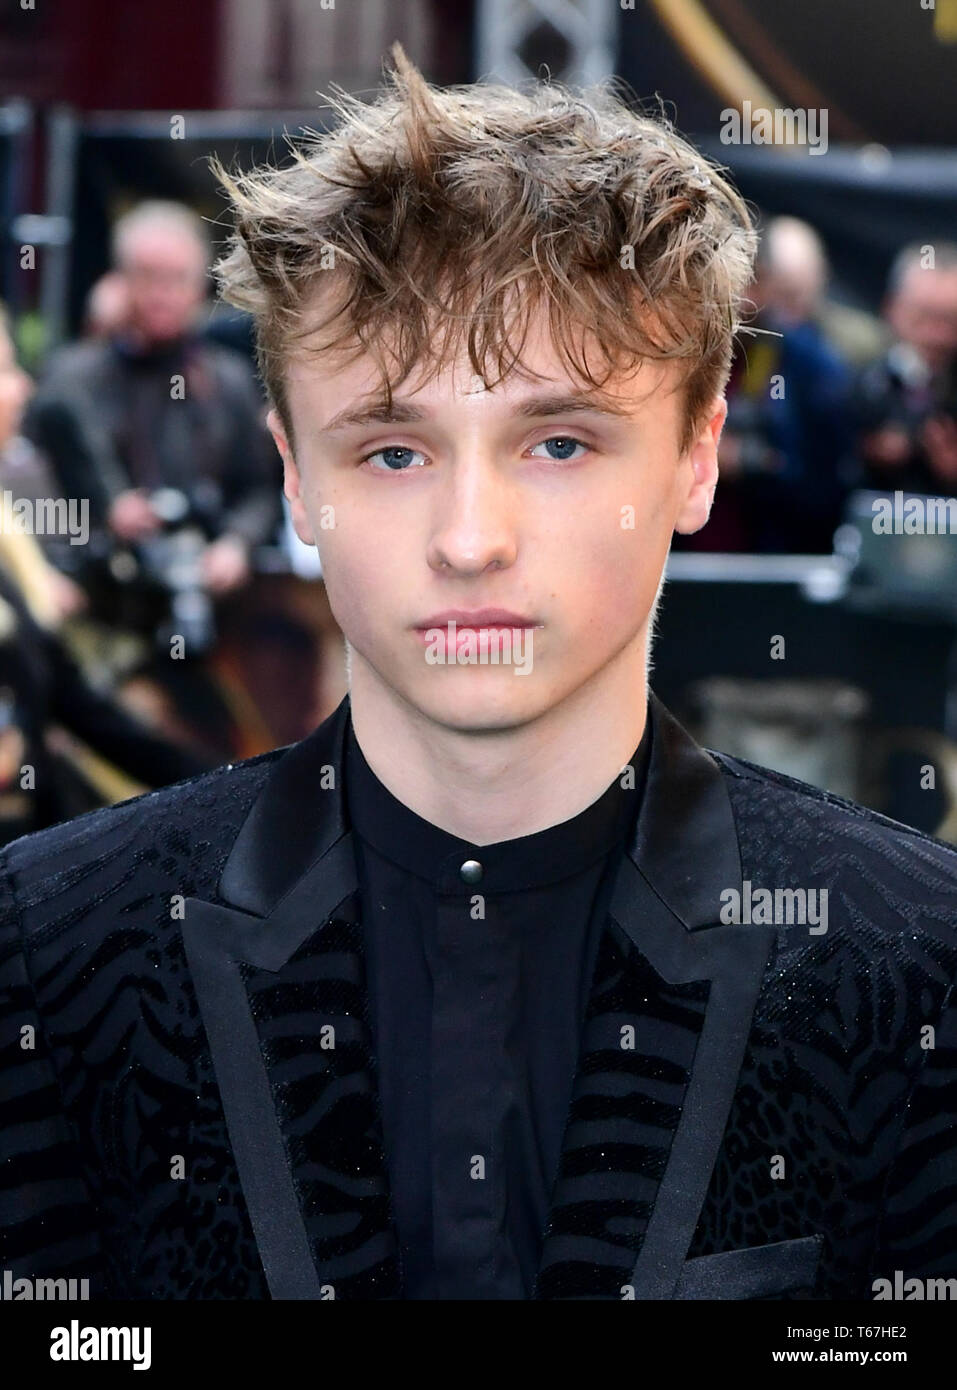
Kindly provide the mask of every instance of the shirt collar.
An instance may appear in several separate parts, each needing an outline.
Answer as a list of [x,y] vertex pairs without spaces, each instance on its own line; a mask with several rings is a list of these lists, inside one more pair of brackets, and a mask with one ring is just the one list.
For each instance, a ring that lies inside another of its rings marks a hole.
[[[651,742],[651,720],[649,716],[641,742],[629,762],[634,769],[633,779],[617,776],[591,805],[570,819],[527,836],[479,846],[456,837],[412,811],[386,788],[368,765],[355,736],[350,717],[345,737],[345,794],[349,817],[355,834],[393,864],[429,882],[437,892],[459,896],[516,891],[557,883],[588,868],[625,840],[637,817],[645,780]],[[461,869],[470,861],[481,866],[480,875],[474,868],[463,877]]]

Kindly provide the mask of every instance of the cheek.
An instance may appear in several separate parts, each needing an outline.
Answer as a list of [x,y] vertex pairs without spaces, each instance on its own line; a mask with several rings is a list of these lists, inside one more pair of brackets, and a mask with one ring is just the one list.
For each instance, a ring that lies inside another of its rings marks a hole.
[[664,508],[660,504],[651,514],[643,513],[636,507],[632,526],[630,512],[623,517],[618,507],[613,509],[611,524],[596,521],[590,528],[581,524],[567,537],[555,561],[567,602],[572,605],[584,639],[602,634],[619,633],[632,629],[647,617],[659,583],[671,536],[662,523]]
[[625,532],[615,545],[608,545],[586,556],[586,567],[579,583],[575,585],[574,601],[583,642],[592,644],[610,639],[616,642],[633,634],[647,618],[659,582],[660,564],[638,540],[633,532]]
[[389,625],[390,616],[400,605],[412,571],[399,552],[401,532],[397,521],[392,524],[362,507],[351,507],[331,489],[319,496],[313,489],[303,499],[319,551],[327,593],[334,616],[348,639],[361,646],[361,637]]
[[365,630],[371,625],[377,596],[381,596],[382,571],[377,575],[368,547],[352,545],[343,530],[338,527],[322,531],[316,517],[313,522],[313,532],[317,539],[324,580],[331,608],[346,637],[352,640],[357,633]]

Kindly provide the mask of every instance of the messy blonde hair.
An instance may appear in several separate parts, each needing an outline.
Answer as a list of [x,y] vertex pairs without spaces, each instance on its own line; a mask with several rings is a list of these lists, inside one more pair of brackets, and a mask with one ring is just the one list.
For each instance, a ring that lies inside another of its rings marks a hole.
[[[682,360],[685,401],[682,449],[689,447],[711,401],[726,385],[743,295],[750,281],[757,240],[747,207],[732,185],[662,118],[636,114],[614,93],[613,81],[583,90],[538,80],[530,91],[490,85],[430,86],[396,42],[391,50],[395,66],[372,103],[339,91],[329,102],[341,121],[330,133],[308,132],[289,165],[231,174],[214,158],[212,168],[233,205],[236,225],[227,251],[215,266],[223,298],[254,315],[260,373],[286,430],[292,435],[283,374],[292,344],[342,321],[341,331],[318,350],[368,352],[381,371],[385,401],[416,367],[434,374],[459,348],[464,333],[472,369],[483,379],[491,357],[501,377],[520,360],[531,314],[544,304],[553,341],[567,367],[599,391],[604,383],[568,339],[571,327],[595,331],[609,373],[647,358]],[[340,295],[319,323],[304,314],[305,302],[333,268]],[[381,349],[388,340],[393,371]]]

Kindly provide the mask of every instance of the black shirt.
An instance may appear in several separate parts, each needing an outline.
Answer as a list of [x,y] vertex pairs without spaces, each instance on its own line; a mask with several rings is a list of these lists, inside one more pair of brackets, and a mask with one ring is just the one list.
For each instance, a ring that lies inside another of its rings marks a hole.
[[383,1131],[406,1299],[524,1299],[532,1296],[570,1102],[590,981],[621,850],[636,820],[647,764],[650,722],[632,760],[634,779],[616,777],[600,797],[577,816],[535,834],[479,847],[463,841],[417,815],[389,792],[369,768],[349,723],[346,742],[346,801],[354,833]]

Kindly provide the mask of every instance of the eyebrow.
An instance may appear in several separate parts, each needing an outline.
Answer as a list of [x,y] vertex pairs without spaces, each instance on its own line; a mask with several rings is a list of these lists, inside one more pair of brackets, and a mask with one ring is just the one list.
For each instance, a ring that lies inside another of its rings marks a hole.
[[[542,417],[586,412],[614,418],[631,418],[632,411],[601,394],[586,392],[532,396],[516,404],[513,413],[520,417]],[[390,407],[384,399],[363,407],[346,409],[333,416],[320,431],[324,434],[375,424],[394,424],[420,422],[429,419],[428,412],[406,401],[394,399]]]

